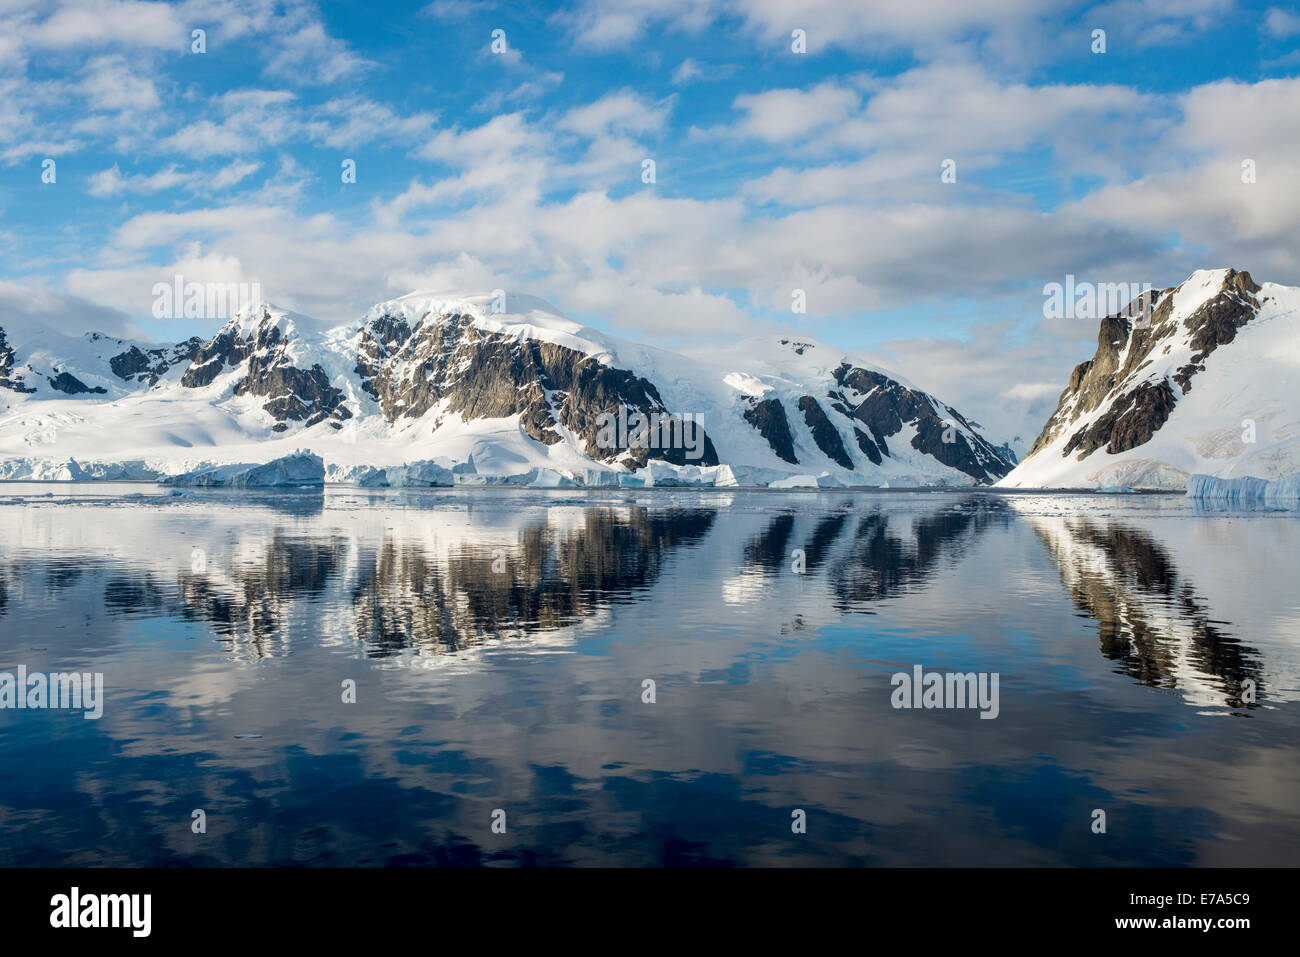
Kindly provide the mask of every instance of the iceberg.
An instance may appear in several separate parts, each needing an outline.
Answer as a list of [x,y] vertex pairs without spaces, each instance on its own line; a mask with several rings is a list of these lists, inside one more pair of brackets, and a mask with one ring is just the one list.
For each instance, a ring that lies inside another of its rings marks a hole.
[[584,486],[591,487],[618,487],[620,473],[610,470],[588,468],[584,470],[582,478]]
[[455,484],[453,470],[435,460],[421,460],[398,466],[385,467],[369,466],[355,466],[344,468],[328,467],[327,474],[329,481],[344,484],[352,484],[366,488],[450,487]]
[[1198,500],[1237,503],[1251,502],[1293,508],[1300,506],[1300,473],[1294,473],[1272,481],[1251,476],[1229,479],[1201,474],[1192,474],[1187,481],[1187,497]]
[[402,488],[417,487],[450,487],[454,485],[454,475],[451,470],[431,460],[422,460],[386,469],[385,474],[389,486]]
[[325,478],[324,464],[321,457],[306,450],[300,450],[264,464],[234,464],[217,466],[165,477],[158,480],[161,485],[176,486],[239,488],[308,487],[323,487]]
[[811,475],[804,474],[800,475],[793,475],[770,482],[767,488],[774,489],[819,488],[818,478]]
[[712,486],[714,482],[714,473],[717,467],[705,467],[690,465],[677,465],[659,460],[649,460],[639,474],[645,477],[647,486],[666,487],[681,487]]
[[529,487],[542,488],[576,487],[579,483],[568,476],[554,469],[542,467],[533,471],[531,480],[527,483]]

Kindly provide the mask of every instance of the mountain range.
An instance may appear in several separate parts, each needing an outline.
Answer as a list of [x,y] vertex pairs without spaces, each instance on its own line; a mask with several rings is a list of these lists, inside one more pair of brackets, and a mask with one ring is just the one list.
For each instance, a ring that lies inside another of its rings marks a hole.
[[1248,273],[1225,269],[1195,273],[1178,287],[1156,291],[1101,323],[1096,354],[1075,368],[1054,412],[1023,462],[987,437],[978,423],[917,386],[863,359],[804,338],[751,339],[697,357],[659,349],[583,327],[541,300],[524,295],[447,298],[418,293],[376,304],[354,323],[322,331],[304,317],[263,302],[245,305],[212,336],[163,345],[90,333],[75,338],[38,323],[0,316],[0,478],[152,478],[218,464],[267,461],[305,446],[323,457],[336,481],[360,470],[431,459],[482,475],[525,476],[541,468],[569,476],[638,475],[712,485],[722,467],[743,485],[807,476],[824,486],[986,485],[1009,487],[1182,487],[1188,473],[1281,475],[1300,469],[1295,371],[1300,363],[1300,289],[1254,282]]
[[[235,461],[265,461],[304,446],[324,457],[336,478],[352,469],[430,459],[470,464],[479,475],[519,476],[543,468],[566,474],[643,472],[651,463],[690,478],[721,465],[744,468],[756,484],[793,475],[823,476],[828,485],[988,484],[1009,473],[1014,461],[959,412],[892,373],[816,342],[786,338],[742,342],[702,360],[606,335],[571,321],[543,301],[523,295],[450,299],[414,294],[377,304],[355,323],[320,332],[302,317],[262,302],[242,308],[211,338],[159,345],[89,333],[76,339],[36,325],[16,326],[0,317],[0,462],[0,477],[145,477]],[[666,426],[648,435],[635,424],[648,421]]]

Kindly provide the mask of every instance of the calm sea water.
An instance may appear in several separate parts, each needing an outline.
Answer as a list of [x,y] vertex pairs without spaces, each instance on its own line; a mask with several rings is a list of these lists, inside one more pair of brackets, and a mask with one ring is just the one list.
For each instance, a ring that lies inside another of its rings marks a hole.
[[[0,671],[103,673],[103,717],[90,721],[74,710],[0,710],[0,865],[557,865],[1283,865],[1300,857],[1300,519],[1292,512],[1199,510],[1178,496],[1069,496],[942,492],[861,494],[638,490],[599,492],[479,490],[172,495],[149,486],[0,484]],[[998,717],[982,720],[977,709],[895,709],[892,675],[923,671],[999,674]]]

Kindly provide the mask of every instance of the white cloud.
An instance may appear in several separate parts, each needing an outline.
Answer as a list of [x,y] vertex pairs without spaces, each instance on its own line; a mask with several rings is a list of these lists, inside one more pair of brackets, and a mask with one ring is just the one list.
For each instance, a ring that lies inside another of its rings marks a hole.
[[724,3],[719,0],[581,0],[574,9],[561,14],[559,19],[568,26],[579,46],[605,50],[626,48],[637,40],[652,26],[694,33],[705,30],[724,9]]
[[216,120],[203,118],[181,127],[160,142],[159,146],[162,150],[199,158],[255,152],[287,141],[298,128],[298,118],[290,108],[297,100],[293,92],[251,89],[232,91],[208,101],[217,116]]
[[150,76],[136,69],[121,55],[97,57],[86,65],[82,87],[92,107],[99,110],[140,112],[157,109],[160,103],[160,97]]
[[319,21],[311,20],[299,24],[279,42],[278,47],[268,61],[267,70],[270,74],[309,83],[328,84],[360,73],[372,64],[350,51],[345,43],[329,35]]
[[674,85],[684,85],[689,83],[693,80],[703,76],[704,72],[700,65],[694,59],[688,58],[681,62],[677,68],[673,71],[672,78]]
[[1280,8],[1275,7],[1268,9],[1265,20],[1265,30],[1272,37],[1283,39],[1293,36],[1300,35],[1300,14],[1288,13]]
[[116,164],[112,167],[93,174],[89,179],[88,192],[92,195],[104,197],[130,192],[139,193],[152,193],[171,188],[188,182],[189,176],[178,171],[174,165],[151,175],[136,174],[130,177],[123,176]]
[[735,108],[745,113],[745,118],[735,127],[738,134],[773,142],[783,142],[806,135],[830,125],[843,122],[854,112],[859,101],[859,93],[827,81],[806,91],[791,89],[774,90],[758,94],[744,94],[737,97],[734,104]]
[[1183,41],[1196,34],[1203,33],[1218,24],[1224,24],[1235,8],[1235,0],[1112,0],[1094,7],[1088,14],[1089,26],[1107,29],[1108,33],[1132,42],[1139,49]]
[[669,113],[669,105],[665,103],[653,104],[629,89],[608,93],[592,103],[570,109],[559,121],[558,126],[588,137],[594,137],[614,131],[636,133],[654,132],[662,129]]
[[132,0],[73,0],[56,5],[52,10],[44,4],[27,4],[27,10],[48,12],[48,16],[38,21],[26,17],[28,26],[22,33],[25,46],[34,49],[54,50],[114,46],[167,48],[179,49],[189,34],[173,7],[167,4]]
[[138,334],[126,313],[92,300],[49,289],[0,280],[0,326],[33,323],[46,326],[64,334],[75,336],[92,331],[120,337],[130,337]]

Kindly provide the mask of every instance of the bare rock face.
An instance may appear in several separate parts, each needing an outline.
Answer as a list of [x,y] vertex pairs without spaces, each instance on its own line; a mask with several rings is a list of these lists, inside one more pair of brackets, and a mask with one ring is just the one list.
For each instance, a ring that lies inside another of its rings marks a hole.
[[927,394],[907,387],[879,371],[863,368],[844,362],[835,370],[834,379],[840,388],[829,395],[833,408],[866,428],[854,428],[854,438],[860,450],[874,464],[880,464],[884,457],[891,457],[888,439],[901,433],[905,424],[916,431],[910,443],[912,448],[983,483],[995,480],[1009,473],[1015,464],[1003,452],[979,435],[976,426],[955,410]]
[[779,399],[772,398],[761,400],[747,397],[749,406],[743,413],[744,419],[759,432],[776,454],[783,460],[792,464],[799,464],[794,451],[793,442],[788,419],[784,407]]
[[109,359],[111,371],[124,381],[144,383],[151,388],[174,367],[183,364],[187,366],[196,359],[204,345],[204,340],[197,336],[175,345],[143,350],[135,345]]
[[811,395],[805,395],[799,398],[799,408],[816,444],[830,459],[846,469],[853,469],[853,464],[844,447],[840,434],[831,423],[821,407]]
[[27,394],[34,393],[35,389],[26,385],[23,375],[14,372],[15,360],[14,351],[7,339],[4,329],[0,327],[0,387],[14,392]]
[[107,390],[102,387],[90,387],[71,374],[65,371],[61,371],[52,377],[47,377],[47,382],[52,389],[69,395],[86,394],[106,394]]
[[419,418],[435,408],[441,409],[435,428],[446,414],[459,414],[464,420],[518,416],[526,435],[548,446],[563,441],[567,432],[584,445],[587,456],[608,462],[620,459],[638,468],[651,458],[682,464],[717,465],[719,460],[711,439],[704,435],[701,456],[688,459],[683,437],[671,432],[665,447],[640,448],[627,441],[602,449],[597,442],[604,415],[616,416],[623,409],[645,415],[670,413],[653,383],[628,371],[607,366],[585,353],[545,340],[521,338],[480,329],[469,315],[453,314],[438,316],[426,315],[412,328],[405,319],[384,314],[363,328],[356,369],[363,389],[376,401],[391,424],[402,417]]
[[288,337],[270,313],[266,310],[251,335],[244,335],[233,322],[195,352],[193,360],[181,379],[181,384],[189,388],[199,388],[209,385],[223,372],[247,361],[245,373],[234,385],[234,394],[269,398],[262,408],[277,421],[274,431],[286,431],[288,421],[302,422],[309,427],[327,420],[336,428],[353,415],[344,404],[344,393],[330,384],[329,377],[318,363],[307,369],[297,368],[288,355]]
[[[1055,410],[1030,450],[1031,456],[1074,428],[1061,454],[1081,459],[1103,448],[1112,455],[1145,445],[1166,422],[1181,396],[1190,393],[1195,376],[1205,368],[1204,359],[1218,347],[1233,341],[1239,329],[1254,318],[1260,306],[1256,296],[1260,289],[1247,272],[1229,269],[1219,290],[1180,322],[1173,310],[1175,288],[1151,293],[1149,304],[1140,297],[1118,314],[1101,320],[1095,356],[1076,366]],[[1184,341],[1192,348],[1191,359],[1172,376],[1177,391],[1165,380],[1144,379],[1143,369]],[[1102,415],[1084,427],[1075,424],[1107,405]],[[1143,317],[1143,308],[1155,303],[1148,318]]]

